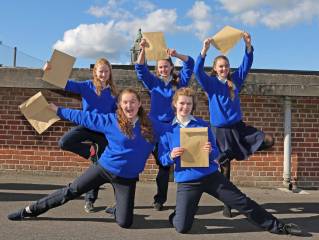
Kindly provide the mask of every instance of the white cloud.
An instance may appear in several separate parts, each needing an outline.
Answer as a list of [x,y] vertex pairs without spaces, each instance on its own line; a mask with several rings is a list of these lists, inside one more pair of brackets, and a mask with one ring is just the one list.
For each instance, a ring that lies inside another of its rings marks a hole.
[[128,49],[129,41],[127,37],[116,29],[113,22],[109,22],[108,24],[103,24],[101,23],[88,25],[84,24],[79,25],[77,28],[66,31],[64,34],[63,40],[59,40],[54,44],[54,48],[58,49],[71,55],[78,57],[90,58],[94,58],[105,57],[112,61],[117,61],[120,59],[120,55],[123,53],[123,49]]
[[251,25],[255,25],[257,23],[261,16],[261,13],[259,12],[250,10],[250,11],[245,12],[245,13],[240,15],[239,17],[244,24]]
[[195,30],[195,34],[198,38],[202,40],[203,39],[207,36],[212,27],[212,19],[211,8],[207,5],[206,5],[204,1],[196,1],[193,6],[192,9],[187,12],[187,16],[191,18],[193,22],[190,27],[190,28]]
[[105,6],[93,6],[89,8],[88,13],[96,17],[108,17],[112,19],[125,19],[132,18],[133,16],[131,13],[123,8],[120,7],[125,1],[108,0]]
[[[119,62],[122,55],[128,55],[139,28],[141,28],[143,32],[152,31],[172,32],[185,30],[184,26],[178,26],[176,22],[177,18],[177,14],[175,9],[159,9],[148,14],[142,17],[134,17],[130,16],[129,19],[117,19],[118,14],[124,11],[120,8],[118,13],[114,10],[112,14],[114,19],[106,23],[90,24],[82,24],[75,28],[67,31],[64,34],[63,40],[58,40],[53,47],[77,57],[91,58],[95,59],[103,56],[108,58],[112,62]],[[113,1],[109,1],[107,6],[118,6]],[[109,13],[108,16],[112,16]]]
[[141,0],[137,1],[134,1],[135,9],[141,11],[150,12],[155,10],[156,9],[156,5],[149,1],[145,0]]
[[270,12],[269,14],[264,16],[261,20],[261,22],[265,24],[267,26],[272,28],[276,28],[287,25],[291,25],[296,24],[300,22],[310,21],[312,18],[319,17],[319,2],[317,1],[303,1],[296,4],[296,5],[286,9],[274,11]]
[[234,19],[240,19],[243,23],[247,24],[252,25],[260,23],[270,28],[279,28],[283,26],[288,26],[300,23],[300,22],[309,21],[314,18],[319,17],[319,1],[315,0],[305,0],[301,1],[295,0],[240,0],[235,1],[231,0],[218,0],[223,6],[223,8],[231,14],[233,14]]

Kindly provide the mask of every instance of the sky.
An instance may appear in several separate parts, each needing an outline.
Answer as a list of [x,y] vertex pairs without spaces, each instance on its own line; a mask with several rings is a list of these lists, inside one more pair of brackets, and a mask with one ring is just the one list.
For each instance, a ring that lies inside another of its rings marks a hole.
[[[180,53],[192,56],[195,60],[202,47],[203,39],[212,36],[225,26],[228,25],[250,33],[255,51],[253,69],[271,69],[319,71],[319,63],[318,59],[319,49],[319,0],[205,0],[201,1],[185,0],[81,0],[56,0],[52,1],[34,0],[2,0],[0,6],[0,65],[4,61],[9,61],[1,53],[15,46],[27,59],[34,59],[34,65],[41,65],[50,58],[54,48],[76,57],[75,67],[86,68],[98,58],[105,57],[113,64],[130,64],[130,51],[139,28],[144,32],[152,32],[163,31],[168,48],[174,48]],[[231,67],[237,68],[241,62],[244,51],[244,43],[242,39],[228,54]],[[220,54],[215,48],[211,46],[206,59],[206,65],[210,66],[214,57]],[[177,65],[181,64],[176,60]]]

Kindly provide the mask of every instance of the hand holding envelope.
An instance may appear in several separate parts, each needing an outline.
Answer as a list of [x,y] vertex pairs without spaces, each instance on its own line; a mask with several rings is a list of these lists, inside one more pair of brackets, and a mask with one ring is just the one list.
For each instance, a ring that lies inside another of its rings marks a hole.
[[180,144],[183,151],[181,158],[181,167],[209,167],[209,153],[211,150],[211,146],[208,142],[208,128],[207,127],[203,128],[180,128]]
[[74,57],[62,52],[55,49],[48,64],[48,62],[44,67],[44,71],[43,80],[48,82],[56,86],[64,89],[68,79],[70,75],[75,61]]
[[[22,113],[34,129],[40,134],[41,134],[53,124],[61,119],[56,115],[56,113],[50,106],[44,97],[41,92],[39,92],[33,96],[20,105],[19,107]],[[46,63],[43,69],[44,71],[43,80],[48,82],[54,85],[64,89],[67,81],[72,70],[75,58],[71,56],[57,50],[54,50],[50,61]]]
[[211,44],[223,54],[226,55],[229,51],[232,47],[233,48],[236,43],[244,36],[244,32],[240,30],[229,26],[226,26],[222,29],[211,38]]
[[[145,32],[143,33],[142,33],[145,40],[145,49],[146,59],[149,60],[153,60],[155,61],[169,58],[169,55],[167,51],[167,48],[163,32]],[[142,45],[143,43],[143,39],[141,43]]]
[[53,108],[50,108],[48,103],[44,97],[41,92],[39,92],[33,96],[20,105],[19,107],[22,113],[35,130],[40,134],[41,134],[49,127],[60,119],[52,109]]

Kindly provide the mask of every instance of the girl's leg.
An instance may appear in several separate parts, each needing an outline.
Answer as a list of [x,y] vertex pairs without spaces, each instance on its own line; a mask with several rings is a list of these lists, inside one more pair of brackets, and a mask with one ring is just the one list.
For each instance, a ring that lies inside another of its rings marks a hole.
[[136,181],[132,182],[113,182],[112,184],[114,189],[116,202],[115,209],[114,213],[116,221],[121,228],[128,228],[132,225],[133,221],[133,217],[134,203],[135,197]]
[[205,191],[209,194],[215,197],[223,202],[227,205],[239,211],[240,213],[245,215],[250,221],[254,223],[261,228],[269,231],[275,233],[284,233],[283,230],[284,224],[267,211],[254,201],[249,198],[244,194],[234,185],[219,172],[216,172],[210,176],[209,183],[205,184]]
[[[231,167],[231,162],[229,162],[231,161],[227,162],[223,165],[220,166],[221,172],[224,176],[226,178],[230,181]],[[233,217],[232,216],[231,209],[231,207],[225,204],[224,205],[223,212],[223,216],[229,218]]]
[[168,187],[169,181],[170,167],[166,167],[162,166],[158,159],[159,158],[158,153],[158,144],[156,144],[156,146],[153,152],[152,152],[158,166],[159,167],[158,172],[156,178],[157,189],[157,193],[154,196],[154,200],[153,204],[155,209],[159,211],[163,210],[163,204],[166,202],[167,198]]
[[194,219],[194,217],[197,211],[199,202],[202,194],[203,193],[200,181],[195,183],[178,183],[177,189],[176,202],[176,208],[174,212],[170,215],[169,219],[175,228],[177,232],[182,233],[186,233],[191,229]]
[[81,126],[76,126],[62,136],[59,142],[59,145],[61,149],[75,153],[86,159],[88,159],[90,155],[90,144],[84,143],[83,142],[88,140],[89,139],[89,135],[91,131]]
[[271,135],[267,134],[266,134],[263,141],[261,145],[258,149],[257,151],[260,151],[270,149],[274,144],[274,139]]
[[34,203],[27,207],[27,209],[31,215],[23,215],[23,209],[15,213],[9,215],[8,218],[11,220],[20,220],[26,217],[31,216],[37,216],[44,213],[50,209],[60,206],[77,197],[78,197],[89,190],[93,189],[109,181],[107,178],[103,177],[104,169],[98,165],[93,165],[88,169],[79,177],[72,183],[67,185],[67,186],[52,193]]

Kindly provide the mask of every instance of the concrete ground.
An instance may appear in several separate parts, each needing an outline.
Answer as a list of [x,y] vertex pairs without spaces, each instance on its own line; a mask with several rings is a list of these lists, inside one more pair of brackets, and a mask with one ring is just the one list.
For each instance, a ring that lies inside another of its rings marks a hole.
[[[60,207],[51,210],[35,219],[15,222],[7,220],[7,214],[21,208],[73,180],[74,178],[46,176],[35,176],[16,174],[0,173],[0,239],[9,240],[15,240],[44,239],[48,240],[67,239],[83,239],[87,240],[96,239],[132,239],[136,240],[143,239],[147,240],[180,239],[204,239],[224,240],[233,239],[240,240],[301,239],[300,237],[281,235],[275,235],[261,230],[246,220],[244,216],[238,215],[231,219],[224,218],[221,213],[222,205],[219,201],[207,195],[203,195],[193,228],[188,234],[179,234],[171,227],[167,219],[174,208],[176,185],[170,182],[168,200],[163,211],[158,212],[153,209],[151,204],[155,190],[155,183],[138,183],[135,202],[135,212],[134,223],[130,229],[121,229],[109,215],[104,212],[105,207],[114,202],[113,191],[109,184],[104,185],[95,206],[95,212],[90,214],[84,212],[83,207],[84,202],[83,198],[74,200]],[[277,217],[285,222],[292,222],[297,224],[308,233],[303,239],[319,239],[319,191],[312,190],[296,193],[275,189],[240,188],[240,189]]]

